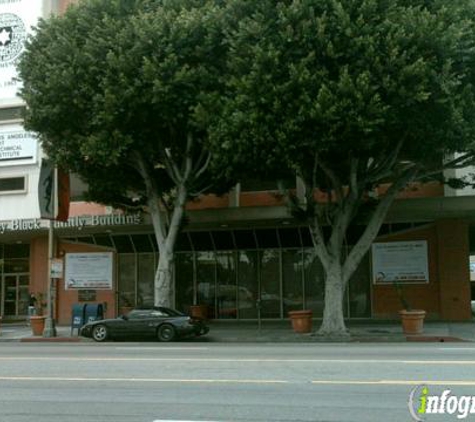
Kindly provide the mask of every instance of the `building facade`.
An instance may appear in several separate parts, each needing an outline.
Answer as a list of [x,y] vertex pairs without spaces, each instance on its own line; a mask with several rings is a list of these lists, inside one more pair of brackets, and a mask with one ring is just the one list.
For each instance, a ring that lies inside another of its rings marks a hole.
[[[228,194],[221,197],[209,195],[189,203],[187,209],[189,220],[177,242],[174,275],[176,307],[186,312],[193,303],[207,305],[210,318],[228,320],[285,319],[290,310],[311,309],[316,319],[323,314],[324,271],[313,249],[308,228],[295,220],[272,186],[252,181],[245,181]],[[475,289],[471,289],[470,256],[475,253],[475,237],[472,233],[475,215],[475,194],[474,190],[451,191],[436,183],[408,187],[394,203],[375,243],[351,279],[345,295],[345,317],[350,318],[394,319],[401,306],[389,274],[403,274],[404,291],[413,308],[424,308],[431,320],[471,320],[471,300],[475,298]],[[81,201],[82,185],[74,180],[70,216],[67,222],[54,224],[54,262],[60,267],[53,281],[54,312],[59,324],[70,324],[72,306],[76,303],[103,303],[108,317],[116,315],[133,306],[153,304],[153,281],[158,258],[158,251],[149,217],[141,214],[127,215],[106,207]],[[38,184],[42,153],[35,136],[22,130],[20,114],[22,103],[8,84],[15,77],[2,71],[16,60],[13,56],[0,71],[6,78],[0,96],[0,314],[9,319],[25,318],[29,293],[45,293],[49,282],[48,233],[49,222],[39,219]],[[14,3],[0,4],[0,23],[3,15],[15,15],[23,24],[19,30],[34,24],[34,20],[52,13],[62,13],[72,1],[36,0],[20,0]],[[347,243],[349,249],[363,228],[356,226],[348,233]]]

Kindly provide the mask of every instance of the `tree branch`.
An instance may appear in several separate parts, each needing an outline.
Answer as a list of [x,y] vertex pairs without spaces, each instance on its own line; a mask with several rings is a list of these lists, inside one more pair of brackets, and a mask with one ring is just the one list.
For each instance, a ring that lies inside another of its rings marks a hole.
[[343,187],[341,181],[333,170],[329,167],[321,160],[319,160],[319,165],[330,180],[333,186],[333,190],[335,191],[337,202],[340,202],[339,203],[343,200],[344,196]]
[[407,132],[401,138],[396,145],[396,147],[389,152],[384,154],[382,161],[374,160],[374,165],[370,165],[367,172],[367,177],[364,179],[369,183],[379,181],[383,178],[392,174],[392,169],[396,163],[405,140],[407,137]]
[[161,154],[164,161],[165,168],[167,172],[167,173],[172,180],[175,185],[179,185],[180,184],[182,180],[182,176],[173,158],[169,149],[167,148],[163,148],[162,154]]
[[201,167],[196,166],[197,168],[194,172],[194,179],[197,180],[207,169],[211,161],[211,153],[208,152],[205,162],[201,165]]
[[343,270],[343,276],[346,283],[351,275],[354,271],[361,260],[368,250],[372,242],[376,237],[389,209],[400,190],[416,177],[418,170],[417,166],[412,166],[405,169],[395,181],[388,189],[375,210],[363,234],[352,249],[345,262]]
[[187,141],[185,153],[184,165],[184,169],[182,179],[182,180],[185,184],[189,179],[193,169],[192,152],[192,148],[194,141],[194,140],[193,136],[191,132],[187,132]]
[[146,162],[141,153],[137,151],[133,151],[131,154],[131,159],[136,163],[138,172],[144,180],[150,213],[158,243],[164,242],[167,234],[166,224],[163,217],[161,208],[163,208],[167,219],[168,217],[167,209],[163,203],[163,199],[158,194],[158,189],[156,188],[152,173],[148,167]]

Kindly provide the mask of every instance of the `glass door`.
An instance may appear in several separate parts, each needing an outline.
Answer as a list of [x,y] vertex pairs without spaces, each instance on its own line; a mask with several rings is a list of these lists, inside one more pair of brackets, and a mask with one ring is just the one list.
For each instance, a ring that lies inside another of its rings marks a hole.
[[9,317],[22,317],[27,315],[28,301],[29,293],[28,289],[29,285],[29,274],[4,274],[2,282],[3,301],[1,302],[2,312],[3,315]]

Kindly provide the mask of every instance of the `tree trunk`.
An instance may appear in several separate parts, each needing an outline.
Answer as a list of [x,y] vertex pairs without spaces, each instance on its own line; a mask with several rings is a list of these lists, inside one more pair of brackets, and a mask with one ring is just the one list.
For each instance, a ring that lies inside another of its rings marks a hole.
[[174,281],[173,277],[174,263],[174,249],[180,226],[181,221],[183,217],[187,194],[187,191],[183,184],[178,189],[177,197],[175,201],[169,228],[163,237],[161,231],[157,237],[157,241],[159,248],[159,261],[155,277],[154,285],[155,290],[154,299],[155,306],[159,306],[174,307]]
[[155,306],[173,307],[173,299],[174,295],[173,288],[173,260],[174,256],[173,251],[166,251],[161,253],[160,254],[159,261],[155,276],[154,284],[155,288],[154,301]]
[[324,311],[322,324],[318,332],[318,334],[325,336],[348,336],[348,332],[346,328],[344,320],[343,303],[345,288],[345,282],[342,275],[342,265],[338,262],[330,265],[326,275],[325,286]]

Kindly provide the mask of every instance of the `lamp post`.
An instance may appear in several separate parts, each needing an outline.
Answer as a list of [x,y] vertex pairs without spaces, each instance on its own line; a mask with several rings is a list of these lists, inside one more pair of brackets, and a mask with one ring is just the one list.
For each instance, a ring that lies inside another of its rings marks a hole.
[[[56,337],[56,329],[53,315],[52,286],[53,288],[52,269],[52,265],[54,257],[54,219],[49,220],[48,243],[48,266],[47,299],[47,313],[45,321],[45,327],[43,333],[43,337],[47,338]],[[52,194],[52,200],[51,202],[53,218],[56,216],[57,186],[57,168],[53,167]]]

